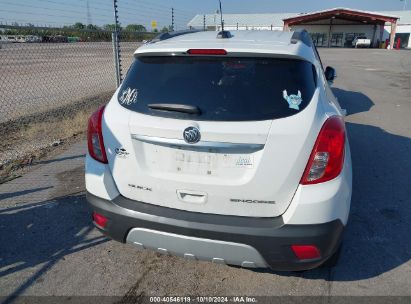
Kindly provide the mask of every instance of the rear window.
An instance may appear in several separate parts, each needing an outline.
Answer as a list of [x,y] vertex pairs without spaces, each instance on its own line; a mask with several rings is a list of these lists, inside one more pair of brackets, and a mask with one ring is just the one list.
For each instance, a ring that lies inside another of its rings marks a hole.
[[[280,59],[250,58],[188,56],[164,57],[156,56],[152,57],[137,57],[128,72],[119,92],[118,99],[123,106],[133,111],[154,116],[213,121],[239,121],[266,120],[287,117],[298,113],[306,108],[313,96],[316,86],[316,79],[315,70],[312,64],[303,60]],[[151,104],[173,104],[193,106],[199,109],[200,114],[191,114],[153,109],[147,106]]]

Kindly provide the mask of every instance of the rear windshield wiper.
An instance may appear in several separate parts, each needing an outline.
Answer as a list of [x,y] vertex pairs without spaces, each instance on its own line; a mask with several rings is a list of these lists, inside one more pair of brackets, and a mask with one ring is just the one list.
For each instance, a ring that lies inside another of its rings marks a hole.
[[156,104],[148,104],[149,109],[157,110],[168,111],[179,112],[184,113],[197,115],[201,114],[201,110],[196,106],[180,104],[165,104],[160,103]]

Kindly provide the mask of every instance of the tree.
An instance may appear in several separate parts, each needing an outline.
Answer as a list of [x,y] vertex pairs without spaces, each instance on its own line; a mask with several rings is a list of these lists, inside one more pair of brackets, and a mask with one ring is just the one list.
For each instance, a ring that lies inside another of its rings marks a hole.
[[86,26],[86,29],[91,30],[98,30],[99,28],[97,25],[89,24]]
[[85,27],[85,25],[84,24],[80,22],[76,22],[73,26],[74,29],[84,29]]
[[[115,24],[107,24],[103,26],[103,29],[107,31],[114,31],[115,29]],[[120,30],[120,28],[117,29]]]
[[128,24],[125,29],[125,31],[138,32],[147,32],[147,30],[145,26],[138,24]]

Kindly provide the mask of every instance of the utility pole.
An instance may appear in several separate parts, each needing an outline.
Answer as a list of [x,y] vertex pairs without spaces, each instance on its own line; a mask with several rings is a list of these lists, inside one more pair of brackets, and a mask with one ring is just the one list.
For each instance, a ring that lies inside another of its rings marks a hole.
[[87,25],[90,24],[92,24],[90,9],[89,4],[89,0],[87,0],[86,7],[87,5]]
[[219,0],[220,15],[221,23],[221,31],[224,32],[224,25],[223,16],[222,9],[221,0]]
[[206,15],[203,15],[203,30],[206,31]]
[[175,24],[174,17],[174,8],[171,8],[171,22],[172,20],[171,30],[173,31],[175,30],[174,25]]

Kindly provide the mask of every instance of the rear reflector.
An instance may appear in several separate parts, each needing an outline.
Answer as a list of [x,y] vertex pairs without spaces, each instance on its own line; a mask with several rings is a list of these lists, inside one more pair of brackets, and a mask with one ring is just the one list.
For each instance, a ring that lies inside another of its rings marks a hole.
[[96,212],[93,212],[92,218],[93,218],[94,223],[98,226],[102,228],[105,228],[106,225],[108,220],[106,217]]
[[326,120],[318,136],[309,159],[300,183],[304,185],[315,184],[325,182],[334,179],[340,174],[343,167],[344,160],[345,140],[345,128],[343,119],[338,116],[332,116]]
[[227,55],[227,51],[223,49],[189,49],[187,52],[188,54],[193,55]]
[[317,247],[313,245],[292,245],[291,247],[294,253],[299,260],[306,260],[320,258],[321,256],[319,251]]

